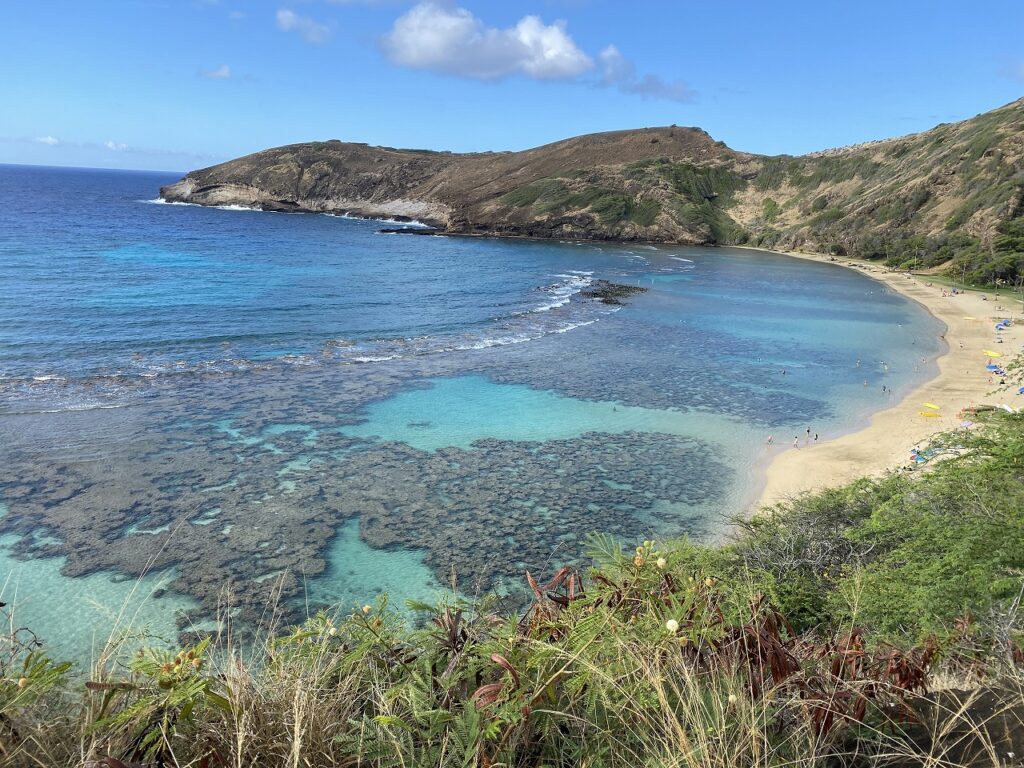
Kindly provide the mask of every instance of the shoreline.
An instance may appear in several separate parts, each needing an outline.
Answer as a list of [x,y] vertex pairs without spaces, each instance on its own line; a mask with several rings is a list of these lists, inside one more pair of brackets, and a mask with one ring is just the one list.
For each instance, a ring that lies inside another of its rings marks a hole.
[[[999,382],[990,383],[985,365],[993,360],[983,350],[999,351],[1003,356],[996,361],[1005,364],[1024,343],[1024,307],[1013,307],[1007,299],[988,299],[982,291],[971,289],[952,297],[943,285],[928,285],[930,277],[886,270],[878,263],[811,253],[752,249],[856,270],[920,305],[945,326],[946,351],[935,359],[939,373],[915,387],[895,405],[873,413],[865,427],[801,448],[778,446],[778,452],[768,457],[746,512],[757,515],[762,509],[801,494],[842,485],[863,476],[876,477],[909,463],[911,447],[920,447],[935,434],[959,426],[961,410],[970,406],[1005,402],[1015,407],[1021,405],[1012,401],[1018,396],[1010,392],[991,394]],[[1016,317],[1017,322],[1001,333],[1005,343],[997,344],[994,326],[999,319]],[[922,405],[927,402],[938,405],[939,417],[923,417],[920,412],[934,410]]]

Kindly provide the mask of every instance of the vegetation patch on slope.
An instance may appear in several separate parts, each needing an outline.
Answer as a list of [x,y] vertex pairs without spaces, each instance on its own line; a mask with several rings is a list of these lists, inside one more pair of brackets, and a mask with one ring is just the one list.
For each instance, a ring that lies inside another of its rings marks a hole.
[[[320,613],[296,628],[269,628],[255,645],[238,646],[226,632],[173,651],[149,644],[130,657],[101,656],[84,686],[21,629],[0,644],[0,758],[5,765],[190,766],[268,765],[407,766],[676,766],[975,765],[1020,750],[1024,716],[1021,596],[1024,571],[1024,415],[979,414],[986,426],[943,435],[928,451],[930,471],[903,472],[792,500],[744,522],[734,540],[722,546],[646,541],[629,550],[607,536],[590,537],[594,567],[587,574],[564,568],[545,581],[526,574],[532,600],[524,613],[501,613],[492,598],[409,605],[422,619],[413,627],[386,599],[335,615]],[[964,691],[930,692],[935,674],[957,681]]]
[[698,129],[672,126],[583,136],[519,152],[461,154],[386,148],[330,141],[279,147],[195,172],[160,191],[167,200],[216,205],[235,203],[274,210],[344,212],[367,216],[407,215],[427,219],[452,232],[694,244],[748,244],[884,260],[891,266],[938,269],[969,284],[1024,283],[1019,245],[1007,241],[1024,200],[1024,99],[987,113],[910,136],[793,157],[753,155],[734,151]]

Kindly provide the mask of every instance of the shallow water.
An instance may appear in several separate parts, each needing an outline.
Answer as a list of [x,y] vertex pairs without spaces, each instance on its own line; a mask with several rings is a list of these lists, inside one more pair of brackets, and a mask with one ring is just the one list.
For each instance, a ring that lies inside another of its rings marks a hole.
[[[134,647],[139,642],[174,642],[178,634],[177,618],[196,608],[196,602],[188,597],[166,592],[166,586],[175,578],[172,572],[152,573],[133,579],[107,572],[97,572],[70,580],[59,573],[65,558],[19,559],[12,556],[12,547],[19,541],[17,536],[3,534],[0,538],[0,603],[7,603],[4,632],[24,627],[32,630],[43,643],[44,649],[58,659],[74,659],[84,665],[97,658],[108,644],[123,641],[127,647]],[[23,631],[18,637],[26,641],[30,636]],[[0,504],[0,517],[5,512]]]
[[[919,307],[854,271],[749,250],[524,242],[377,235],[378,223],[333,218],[152,204],[162,175],[0,168],[0,415],[0,497],[10,510],[0,521],[0,581],[13,567],[32,568],[33,602],[57,604],[64,588],[118,598],[105,573],[134,578],[148,570],[170,575],[170,593],[152,605],[184,607],[178,626],[205,621],[227,594],[243,620],[258,620],[279,589],[290,619],[329,602],[350,609],[386,589],[395,599],[432,597],[454,577],[463,594],[492,589],[515,595],[525,568],[544,574],[579,558],[585,533],[599,529],[630,540],[681,533],[708,536],[749,498],[772,433],[781,447],[809,428],[823,437],[850,429],[933,372],[942,327]],[[642,286],[648,291],[613,307],[580,294],[596,278]],[[38,631],[82,652],[61,612],[40,610],[32,617]]]
[[328,605],[343,613],[359,609],[365,605],[373,603],[383,593],[395,602],[391,606],[402,610],[404,599],[432,604],[450,594],[450,590],[439,582],[423,561],[423,553],[412,549],[396,550],[383,553],[368,546],[359,537],[359,520],[353,519],[340,526],[325,555],[330,567],[324,577],[309,581],[305,597],[309,606]]
[[463,376],[428,380],[428,387],[404,391],[391,398],[367,406],[365,421],[341,428],[342,433],[353,437],[401,442],[423,451],[433,451],[445,447],[471,448],[474,442],[488,438],[518,441],[544,441],[577,438],[589,432],[619,433],[628,432],[646,432],[682,435],[717,433],[721,439],[728,439],[730,432],[742,428],[741,422],[711,414],[664,409],[650,409],[608,401],[586,400],[566,397],[549,390],[534,389],[525,385],[496,383],[482,376]]

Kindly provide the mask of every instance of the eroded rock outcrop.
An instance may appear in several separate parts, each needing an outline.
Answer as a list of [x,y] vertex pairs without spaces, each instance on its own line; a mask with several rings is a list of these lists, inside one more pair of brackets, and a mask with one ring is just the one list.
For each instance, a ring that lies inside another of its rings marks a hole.
[[924,133],[795,157],[756,155],[735,151],[696,128],[664,127],[586,135],[519,152],[461,154],[377,147],[334,141],[299,144],[271,149],[191,173],[161,191],[165,199],[209,205],[243,205],[281,211],[305,211],[380,218],[421,220],[452,234],[703,244],[747,243],[780,248],[797,248],[900,261],[900,253],[934,266],[972,248],[983,258],[988,244],[1024,211],[1024,99],[1006,106],[959,123],[944,124]]

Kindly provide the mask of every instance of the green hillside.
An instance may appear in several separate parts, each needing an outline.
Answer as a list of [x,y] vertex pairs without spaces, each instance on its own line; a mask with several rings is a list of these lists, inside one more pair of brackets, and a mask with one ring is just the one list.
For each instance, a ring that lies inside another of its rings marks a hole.
[[1024,268],[1021,243],[1024,211],[1024,99],[960,123],[940,125],[924,133],[795,157],[754,155],[733,150],[698,128],[672,126],[586,135],[519,152],[459,154],[375,147],[332,140],[271,149],[191,173],[160,191],[167,200],[213,205],[235,204],[284,211],[332,212],[358,216],[416,218],[455,234],[717,245],[746,244],[779,249],[800,249],[879,260],[898,268],[932,269],[977,284],[1018,281]]

